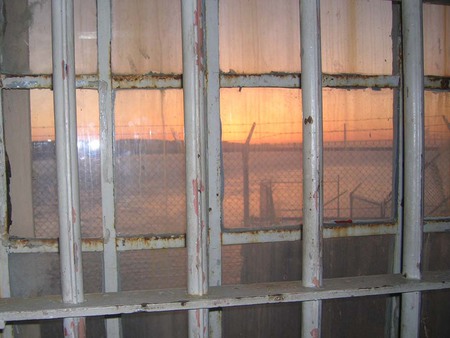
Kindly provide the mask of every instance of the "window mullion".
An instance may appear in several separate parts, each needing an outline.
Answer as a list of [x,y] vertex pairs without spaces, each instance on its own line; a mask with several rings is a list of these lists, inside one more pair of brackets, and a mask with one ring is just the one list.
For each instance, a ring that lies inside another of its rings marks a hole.
[[[204,296],[208,291],[208,257],[207,253],[208,223],[207,217],[208,213],[207,196],[207,158],[206,153],[207,143],[206,72],[206,59],[204,42],[206,32],[205,27],[205,1],[187,0],[182,2],[182,38],[183,72],[184,116],[186,155],[186,189],[187,223],[186,243],[188,256],[188,277],[187,290],[190,295]],[[189,337],[204,337],[208,335],[208,310],[204,309],[188,311]]]
[[[97,12],[98,34],[98,59],[99,81],[98,83],[100,118],[101,172],[103,227],[103,278],[104,292],[115,292],[119,291],[119,280],[118,263],[116,242],[115,215],[114,171],[113,166],[114,121],[111,66],[111,51],[109,47],[111,44],[111,0],[98,0],[97,3],[98,8]],[[122,332],[121,323],[119,318],[105,318],[106,332],[108,337],[122,337]]]
[[[8,246],[9,242],[8,219],[8,213],[11,210],[7,210],[8,189],[7,184],[7,173],[8,175],[7,166],[7,158],[4,139],[3,114],[3,89],[0,87],[0,173],[2,173],[0,183],[0,237],[0,298],[7,298],[11,297],[10,281],[9,274],[9,259]],[[12,326],[8,324],[3,331],[3,337],[8,338],[13,336],[12,331]]]

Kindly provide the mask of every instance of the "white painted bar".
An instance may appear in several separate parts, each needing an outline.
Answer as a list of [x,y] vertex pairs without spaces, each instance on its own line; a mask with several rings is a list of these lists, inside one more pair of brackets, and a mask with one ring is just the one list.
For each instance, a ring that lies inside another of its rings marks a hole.
[[[209,202],[208,215],[208,227],[209,239],[208,248],[209,280],[209,286],[220,286],[222,283],[222,240],[221,236],[222,228],[222,218],[223,210],[222,206],[223,196],[223,171],[221,125],[220,114],[220,82],[219,55],[219,0],[209,0],[205,2],[206,36],[206,58],[207,80],[206,89],[207,93],[208,145],[208,198]],[[222,338],[222,314],[221,310],[209,311],[209,336],[213,338]]]
[[[417,0],[402,1],[403,51],[404,86],[403,90],[404,100],[404,200],[403,227],[403,256],[402,273],[409,279],[421,279],[422,238],[423,234],[424,184],[424,76],[423,53],[422,0]],[[420,313],[420,293],[407,293],[402,295],[401,324],[401,338],[419,337]]]
[[[303,219],[302,246],[302,283],[304,287],[317,288],[322,287],[322,237],[323,215],[323,158],[322,107],[322,81],[320,27],[320,1],[300,0],[301,59],[302,73],[301,85],[302,89],[303,131]],[[302,303],[302,337],[321,337],[321,301],[309,301]]]
[[[113,152],[114,136],[114,120],[111,70],[111,0],[97,0],[97,11],[98,61],[99,83],[98,87],[99,97],[100,127],[101,185],[102,197],[103,243],[103,280],[104,292],[119,292],[119,278],[115,222],[115,217],[114,162]],[[121,319],[117,318],[105,318],[106,333],[108,337],[122,337]]]
[[[9,272],[9,252],[8,248],[9,242],[9,237],[7,215],[8,211],[7,208],[8,202],[7,204],[8,193],[6,171],[6,152],[4,139],[3,110],[3,90],[0,89],[0,232],[0,298],[7,298],[11,296]],[[3,334],[2,338],[9,338],[13,337],[12,325],[7,325],[3,330]]]
[[[207,245],[208,239],[207,172],[207,158],[206,154],[207,142],[207,114],[205,88],[205,76],[206,66],[204,40],[205,34],[205,1],[185,0],[182,4],[182,31],[183,77],[184,108],[186,158],[186,188],[187,222],[186,244],[188,255],[188,281],[187,290],[190,295],[202,296],[208,293],[208,258]],[[207,337],[209,328],[208,321],[208,311],[204,309],[196,309],[188,312],[189,337]]]
[[[54,100],[58,189],[59,212],[60,232],[59,230],[62,298],[65,303],[76,304],[84,301],[82,267],[80,219],[78,180],[77,128],[76,117],[75,70],[74,47],[74,13],[72,0],[52,0],[52,39],[53,61],[53,84]],[[64,318],[64,336],[69,337],[85,337],[85,318]]]

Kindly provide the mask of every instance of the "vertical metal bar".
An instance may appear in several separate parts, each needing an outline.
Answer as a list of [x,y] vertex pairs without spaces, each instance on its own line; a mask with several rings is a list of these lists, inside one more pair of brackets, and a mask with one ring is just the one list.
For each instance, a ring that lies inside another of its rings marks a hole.
[[[205,48],[204,44],[205,32],[204,0],[184,0],[182,4],[182,33],[183,67],[184,111],[185,129],[186,159],[186,193],[187,215],[187,236],[186,240],[188,255],[188,293],[194,295],[205,295],[208,290],[208,269],[207,240],[208,236],[207,211],[207,164],[206,150],[207,144],[207,126],[205,70]],[[204,309],[198,310],[190,310],[188,315],[189,331],[189,337],[208,337],[208,310]]]
[[[323,214],[323,164],[322,97],[321,48],[320,21],[320,0],[300,0],[301,46],[301,60],[302,72],[301,77],[303,116],[304,120],[303,129],[303,224],[302,241],[303,245],[302,262],[302,282],[305,287],[320,288],[322,284],[322,236]],[[302,302],[302,337],[321,337],[321,301]]]
[[[78,178],[77,134],[76,111],[75,74],[74,45],[74,21],[73,0],[52,0],[52,38],[53,60],[53,82],[54,100],[58,189],[60,233],[59,241],[62,291],[63,302],[74,304],[84,302],[81,245],[80,216]],[[64,336],[69,337],[85,337],[85,318],[65,318],[64,323]]]
[[[404,74],[404,85],[403,89],[404,103],[404,186],[403,245],[403,257],[402,270],[405,277],[411,279],[421,279],[421,266],[423,219],[423,195],[424,173],[424,84],[423,51],[422,0],[417,0],[402,1],[403,50],[404,60],[403,64]],[[407,293],[402,295],[401,326],[401,337],[419,337],[420,311],[420,293]]]
[[[114,160],[113,156],[114,134],[114,120],[111,72],[111,0],[97,0],[98,60],[99,82],[100,137],[101,153],[101,181],[102,197],[103,231],[104,248],[103,255],[104,281],[103,283],[105,292],[119,292],[118,260],[116,247],[115,210],[114,198],[115,196],[114,185]],[[121,337],[122,333],[121,322],[119,318],[107,318],[105,321],[107,337]]]
[[[9,266],[9,261],[8,246],[9,242],[8,221],[8,212],[11,212],[7,209],[8,201],[7,203],[8,196],[6,162],[7,157],[4,140],[3,111],[3,91],[0,87],[0,232],[1,230],[0,239],[0,298],[8,298],[11,296],[10,289]],[[4,338],[8,338],[13,336],[12,331],[12,325],[7,325],[0,336]]]
[[[210,0],[205,2],[206,36],[206,49],[207,89],[208,147],[208,190],[209,210],[208,228],[209,234],[208,258],[209,268],[209,286],[220,286],[222,282],[221,268],[222,266],[221,243],[222,220],[223,182],[223,165],[221,135],[220,104],[220,93],[219,44],[219,4],[218,0]],[[209,311],[209,336],[215,338],[220,338],[222,335],[222,310]]]

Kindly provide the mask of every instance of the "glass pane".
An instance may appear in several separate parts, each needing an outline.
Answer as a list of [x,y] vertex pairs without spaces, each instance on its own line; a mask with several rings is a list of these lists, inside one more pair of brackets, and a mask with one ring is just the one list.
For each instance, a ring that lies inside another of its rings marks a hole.
[[145,338],[151,336],[151,337],[166,338],[183,338],[188,337],[188,311],[176,311],[174,312],[144,313],[137,313],[129,315],[121,315],[121,321],[123,338]]
[[324,278],[334,278],[386,274],[390,273],[391,262],[394,258],[394,246],[395,236],[391,235],[380,235],[378,236],[344,237],[342,238],[329,238],[324,240],[323,255],[324,268],[323,273]]
[[180,233],[185,233],[186,214],[185,209],[185,164],[184,141],[183,96],[182,90],[133,90],[133,91],[117,91],[115,106],[115,134],[116,138],[115,153],[115,171],[116,185],[115,189],[116,205],[116,226],[119,234]]
[[423,248],[423,254],[422,267],[423,271],[442,271],[450,269],[450,232],[444,233],[424,233]]
[[267,304],[254,306],[234,307],[227,307],[223,309],[223,336],[227,338],[242,337],[274,338],[272,337],[294,338],[301,337],[301,303],[285,303],[281,304]]
[[234,0],[219,0],[219,19],[220,25],[219,29],[220,45],[220,67],[222,71],[251,74],[273,72],[300,72],[300,40],[299,1],[295,0],[276,1],[268,0],[250,0],[246,1]]
[[[52,74],[51,15],[51,1],[45,0],[5,0],[5,9],[6,15],[5,36],[1,44],[2,54],[1,63],[2,73],[11,74]],[[96,0],[74,0],[75,49],[76,73],[81,74],[87,74],[96,73],[97,65]]]
[[221,111],[225,188],[223,205],[225,226],[233,228],[278,225],[299,224],[301,215],[301,193],[302,189],[301,164],[302,117],[301,110],[301,90],[260,88],[248,88],[242,89],[221,89]]
[[323,89],[324,163],[324,218],[329,221],[339,219],[349,220],[387,219],[392,217],[393,140],[393,91],[389,89],[377,90],[357,90]]
[[[61,291],[60,268],[59,255],[55,253],[43,253],[39,254],[10,254],[9,259],[11,292],[13,297],[35,297],[47,295],[60,295]],[[59,337],[63,336],[62,320],[44,320],[42,321],[31,321],[14,323],[14,337],[22,338],[37,337]],[[102,273],[103,258],[101,253],[83,253],[83,277],[84,291],[87,293],[97,293],[102,292],[103,271]],[[103,318],[95,317],[87,317],[87,337],[104,337],[104,325]]]
[[327,300],[323,301],[322,314],[322,337],[326,338],[343,337],[355,337],[376,338],[390,336],[386,334],[386,315],[388,300],[388,296],[384,296],[361,297],[353,298],[337,299]]
[[[10,234],[22,237],[55,238],[59,236],[58,203],[56,157],[53,104],[53,93],[49,90],[13,90],[4,92],[4,106],[6,145],[11,170],[10,185],[11,211]],[[99,130],[98,96],[96,91],[78,90],[77,95],[78,135],[79,139],[78,149],[80,202],[82,237],[100,237],[102,233],[102,218],[100,184],[100,159],[98,150]]]
[[348,73],[371,74],[392,74],[392,41],[391,37],[392,21],[392,5],[391,1],[369,0],[365,1],[347,0],[326,0],[321,2],[321,11],[322,67],[324,73]]
[[112,0],[112,7],[113,11],[112,18],[112,71],[116,74],[140,74],[152,72],[168,74],[173,73],[178,74],[182,73],[181,27],[181,2],[177,0],[134,0],[128,1]]
[[166,249],[164,250],[151,250],[131,251],[121,252],[119,255],[120,277],[120,285],[122,291],[172,288],[181,288],[187,286],[187,253],[186,249]]
[[425,75],[448,76],[450,75],[450,27],[448,23],[450,22],[450,6],[442,6],[430,4],[423,4],[423,11],[424,43],[424,67]]
[[450,289],[444,290],[422,292],[421,305],[420,337],[446,337],[450,336],[450,323],[448,315],[450,312]]
[[450,163],[450,92],[437,92],[425,91],[425,217],[450,217],[450,177],[449,173]]

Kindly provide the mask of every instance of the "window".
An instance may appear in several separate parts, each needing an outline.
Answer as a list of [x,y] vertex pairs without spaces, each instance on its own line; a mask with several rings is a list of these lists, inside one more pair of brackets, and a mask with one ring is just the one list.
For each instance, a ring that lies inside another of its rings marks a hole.
[[449,309],[450,186],[448,180],[449,152],[448,24],[450,6],[409,1],[320,1],[151,0],[116,1],[100,0],[45,0],[0,0],[1,131],[0,136],[0,207],[3,232],[0,248],[0,322],[4,337],[78,336],[136,337],[151,334],[162,337],[213,336],[372,336],[448,335],[450,329],[444,315]]

